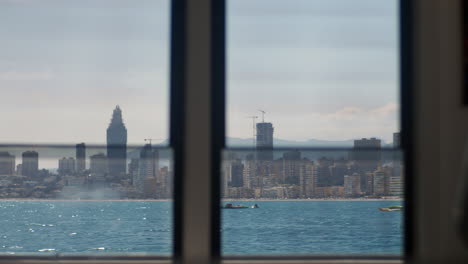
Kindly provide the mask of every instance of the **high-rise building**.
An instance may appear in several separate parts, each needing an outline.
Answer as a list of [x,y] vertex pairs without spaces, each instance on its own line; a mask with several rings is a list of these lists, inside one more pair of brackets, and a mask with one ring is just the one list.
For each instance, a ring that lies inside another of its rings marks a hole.
[[63,158],[59,160],[59,162],[58,171],[60,175],[71,175],[75,173],[75,159],[71,157],[68,158],[64,157]]
[[343,185],[344,183],[344,175],[350,174],[349,173],[346,159],[339,159],[334,162],[334,164],[329,167],[330,171],[330,186],[336,186]]
[[258,187],[257,172],[257,168],[258,168],[256,160],[254,159],[254,155],[250,154],[246,156],[243,171],[243,187],[249,188],[253,188]]
[[128,163],[129,174],[132,180],[132,184],[137,179],[138,175],[139,159],[137,158],[132,158],[129,164]]
[[109,176],[116,178],[124,176],[126,173],[126,166],[127,152],[126,148],[127,140],[127,131],[124,123],[122,117],[122,112],[119,106],[117,106],[113,111],[112,119],[107,130],[107,147],[108,169]]
[[[381,140],[376,138],[372,138],[368,139],[367,138],[363,138],[359,140],[354,140],[354,145],[352,155],[354,161],[355,161],[358,168],[359,174],[364,175],[368,172],[374,172],[378,167],[380,165],[382,152],[381,151]],[[367,187],[367,182],[366,177],[361,177],[361,192],[368,192]]]
[[256,148],[258,151],[257,155],[257,159],[263,161],[272,161],[273,159],[273,135],[274,129],[272,123],[267,123],[263,122],[261,123],[257,123],[256,126]]
[[14,156],[7,152],[0,152],[0,175],[14,175],[15,173],[15,156]]
[[366,190],[365,194],[370,195],[374,195],[374,173],[370,172],[368,172],[364,174],[364,176],[366,179]]
[[38,163],[39,157],[38,152],[34,151],[27,151],[22,153],[22,175],[27,176],[34,177],[38,175]]
[[140,158],[138,164],[138,173],[136,179],[134,180],[134,184],[138,191],[144,192],[145,183],[147,179],[152,178],[156,179],[159,171],[159,156],[157,151],[152,148],[151,144],[146,144],[140,152]]
[[108,165],[107,157],[102,153],[98,153],[100,154],[97,154],[90,156],[90,169],[91,173],[98,175],[103,175],[107,173]]
[[243,176],[244,166],[240,159],[235,158],[235,159],[224,160],[223,163],[223,176],[224,174],[223,183],[223,194],[226,195],[228,194],[228,188],[233,187],[243,187]]
[[355,197],[361,195],[360,176],[359,174],[355,173],[354,172],[351,176],[349,175],[345,175],[344,178],[344,192],[345,196],[351,197]]
[[398,196],[402,197],[404,193],[404,186],[403,177],[401,176],[390,176],[389,179],[389,195],[394,196]]
[[325,157],[321,157],[317,162],[315,170],[316,170],[316,182],[317,186],[315,187],[327,187],[332,185],[331,172],[330,168],[333,164],[335,162],[331,159]]
[[296,150],[295,151],[291,151],[283,153],[283,171],[285,182],[286,184],[290,184],[299,185],[300,183],[300,171],[302,163],[301,156],[301,152],[300,152]]
[[385,174],[383,170],[379,168],[379,169],[374,172],[373,191],[374,195],[379,196],[385,195]]
[[363,138],[359,140],[354,140],[353,153],[353,159],[357,161],[380,161],[381,159],[381,151],[380,153],[381,145],[381,140],[376,138],[371,138],[369,139]]
[[[402,176],[402,154],[400,151],[396,150],[394,150],[393,159],[393,169],[392,176]],[[399,149],[401,146],[400,136],[400,132],[395,132],[397,133],[393,133],[393,146],[395,149]]]
[[160,167],[158,174],[158,184],[160,185],[160,189],[159,191],[161,195],[159,196],[162,198],[171,198],[172,196],[172,190],[173,184],[171,174],[168,167],[166,166],[161,168]]
[[314,197],[315,193],[316,179],[316,166],[315,166],[313,161],[303,160],[302,165],[301,163],[300,178],[301,197],[307,198]]
[[230,171],[231,179],[230,186],[233,187],[242,187],[243,185],[243,172],[244,166],[239,158],[230,164]]
[[81,144],[76,144],[76,171],[79,173],[84,171],[85,169],[86,171],[86,150],[85,143],[79,143]]

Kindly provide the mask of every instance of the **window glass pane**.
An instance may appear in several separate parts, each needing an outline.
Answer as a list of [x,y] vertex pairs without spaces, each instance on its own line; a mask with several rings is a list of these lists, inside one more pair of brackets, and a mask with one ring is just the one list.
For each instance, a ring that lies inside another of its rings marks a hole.
[[227,55],[228,59],[227,90],[227,121],[228,146],[252,146],[252,135],[263,136],[252,129],[252,121],[271,123],[274,129],[274,146],[352,146],[354,139],[378,137],[384,146],[392,142],[392,134],[399,130],[398,71],[398,29],[397,0],[295,0],[291,1],[275,0],[255,0],[251,1],[229,0],[227,14]]
[[172,166],[171,150],[168,146],[168,102],[169,24],[170,0],[119,0],[81,1],[41,0],[37,1],[0,1],[0,22],[5,26],[0,28],[0,84],[4,101],[0,104],[2,131],[0,142],[0,217],[2,238],[0,254],[134,254],[169,255],[172,251]]
[[398,22],[398,1],[390,0],[326,0],[256,0],[250,1],[228,0],[227,16],[227,143],[222,166],[222,249],[224,255],[356,254],[401,255],[403,248],[403,174],[403,156],[399,144],[399,129]]

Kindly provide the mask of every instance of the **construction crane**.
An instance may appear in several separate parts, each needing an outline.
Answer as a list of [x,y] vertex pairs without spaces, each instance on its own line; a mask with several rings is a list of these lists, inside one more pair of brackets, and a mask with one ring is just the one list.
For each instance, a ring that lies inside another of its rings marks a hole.
[[144,139],[145,142],[149,142],[150,146],[151,145],[153,140],[163,140],[160,138],[148,138]]
[[266,112],[262,110],[257,110],[262,113],[262,123],[264,123],[264,116],[266,113]]
[[255,147],[255,139],[256,135],[255,131],[256,129],[255,124],[256,126],[256,119],[259,117],[257,116],[250,116],[246,118],[251,118],[253,123],[253,147]]

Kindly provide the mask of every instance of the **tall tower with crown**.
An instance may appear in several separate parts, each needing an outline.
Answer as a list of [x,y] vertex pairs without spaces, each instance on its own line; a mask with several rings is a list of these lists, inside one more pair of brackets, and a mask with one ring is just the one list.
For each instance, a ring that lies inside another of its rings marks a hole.
[[126,173],[126,161],[127,151],[126,147],[127,143],[127,130],[123,121],[122,116],[122,112],[119,106],[117,105],[113,112],[111,121],[107,129],[107,147],[108,169],[109,175],[112,177],[123,177]]

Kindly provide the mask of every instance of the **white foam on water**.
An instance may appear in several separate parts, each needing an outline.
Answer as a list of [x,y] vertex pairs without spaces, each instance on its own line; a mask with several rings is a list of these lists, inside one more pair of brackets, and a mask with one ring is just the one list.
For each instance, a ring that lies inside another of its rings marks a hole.
[[40,249],[37,251],[42,252],[48,252],[55,251],[55,249]]
[[92,248],[92,249],[97,250],[105,250],[105,247],[100,247],[96,248]]

